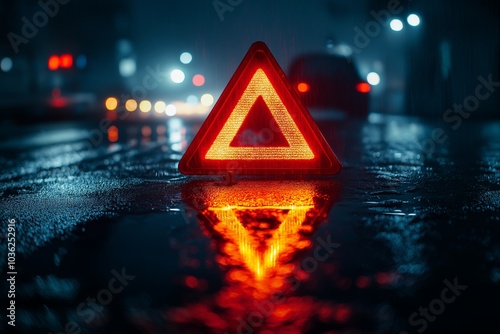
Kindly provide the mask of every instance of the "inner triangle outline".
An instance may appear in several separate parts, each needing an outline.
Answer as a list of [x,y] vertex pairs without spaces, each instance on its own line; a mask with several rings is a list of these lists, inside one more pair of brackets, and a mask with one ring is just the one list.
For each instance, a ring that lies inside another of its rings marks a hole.
[[[268,77],[262,69],[258,68],[232,112],[206,154],[204,159],[213,160],[229,160],[233,159],[256,160],[311,160],[315,157],[313,152],[274,88]],[[244,121],[246,116],[259,96],[262,96],[279,128],[281,129],[283,135],[290,145],[289,147],[235,147],[229,146],[238,133]]]
[[283,134],[282,131],[273,120],[274,119],[269,108],[261,96],[259,96],[256,101],[247,114],[243,123],[230,145],[233,147],[253,147],[257,146],[264,147],[288,147],[290,146]]

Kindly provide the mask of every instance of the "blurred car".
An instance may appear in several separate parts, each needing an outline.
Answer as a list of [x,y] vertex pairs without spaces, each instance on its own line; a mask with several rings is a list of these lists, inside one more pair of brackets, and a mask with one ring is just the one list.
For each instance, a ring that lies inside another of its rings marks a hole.
[[308,54],[297,57],[290,66],[288,75],[290,81],[307,107],[318,108],[338,109],[347,112],[349,116],[360,117],[366,117],[368,113],[369,95],[371,88],[370,84],[362,80],[358,72],[352,59],[332,54]]

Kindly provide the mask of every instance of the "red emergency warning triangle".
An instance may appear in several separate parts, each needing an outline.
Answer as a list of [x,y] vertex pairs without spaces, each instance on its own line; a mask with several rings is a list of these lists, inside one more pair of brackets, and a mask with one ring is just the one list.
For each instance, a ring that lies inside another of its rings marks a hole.
[[340,171],[341,165],[319,130],[311,116],[288,81],[282,70],[264,42],[257,42],[252,45],[179,163],[180,173],[191,175],[204,175],[231,172],[242,175],[251,174],[273,175],[278,174],[335,174]]

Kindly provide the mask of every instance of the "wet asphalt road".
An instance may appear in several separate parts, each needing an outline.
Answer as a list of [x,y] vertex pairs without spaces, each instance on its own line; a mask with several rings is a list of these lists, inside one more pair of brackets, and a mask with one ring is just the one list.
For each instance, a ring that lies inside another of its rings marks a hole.
[[[265,180],[236,178],[236,184],[227,185],[222,179],[184,177],[177,172],[177,163],[200,123],[177,119],[147,124],[121,124],[101,136],[94,123],[66,123],[3,127],[1,135],[1,232],[7,232],[8,219],[16,219],[16,331],[22,333],[451,333],[461,330],[472,333],[495,332],[488,327],[499,328],[500,264],[500,122],[468,120],[455,131],[445,124],[405,117],[372,115],[368,121],[318,120],[322,132],[343,164],[343,170],[335,177],[305,180]],[[6,277],[6,233],[1,239],[0,265]],[[436,128],[444,129],[447,140],[436,140]],[[0,315],[4,328],[7,320],[3,311]],[[1,298],[7,295],[5,283]]]

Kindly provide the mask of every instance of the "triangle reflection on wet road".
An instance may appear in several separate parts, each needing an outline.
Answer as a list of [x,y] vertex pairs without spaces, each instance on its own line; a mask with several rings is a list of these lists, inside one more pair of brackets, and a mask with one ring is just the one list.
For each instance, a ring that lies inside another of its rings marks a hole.
[[[338,195],[338,183],[322,180],[313,182],[301,181],[242,181],[232,185],[220,185],[206,181],[192,181],[183,188],[183,198],[191,208],[195,209],[203,229],[215,240],[216,256],[215,260],[224,273],[223,287],[212,295],[202,297],[197,301],[175,309],[169,312],[169,319],[178,326],[183,327],[204,326],[207,333],[235,332],[243,327],[253,326],[248,324],[249,315],[263,312],[258,305],[273,305],[269,312],[258,326],[259,330],[288,329],[300,330],[320,307],[333,311],[339,306],[315,300],[312,296],[299,296],[295,294],[297,282],[306,282],[308,275],[300,267],[299,258],[314,246],[315,240],[311,239],[319,224],[326,218]],[[271,302],[277,294],[282,295],[283,304]]]

